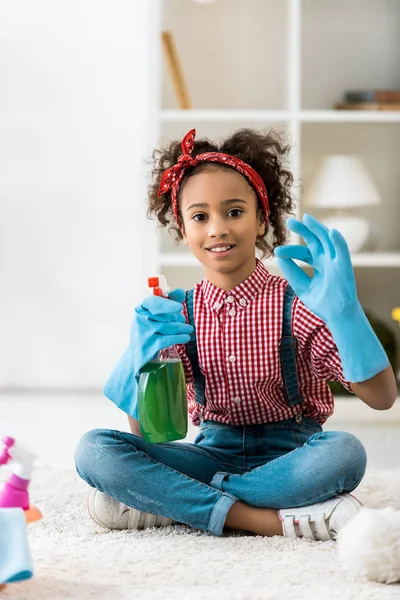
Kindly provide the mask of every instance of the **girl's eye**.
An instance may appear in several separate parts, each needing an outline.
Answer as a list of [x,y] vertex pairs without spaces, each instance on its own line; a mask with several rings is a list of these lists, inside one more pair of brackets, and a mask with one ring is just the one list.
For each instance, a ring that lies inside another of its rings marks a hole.
[[244,212],[240,209],[236,208],[235,209],[231,209],[228,214],[235,213],[237,213],[233,215],[234,217],[239,216]]
[[[207,217],[204,213],[198,213],[194,215],[193,214],[192,219],[197,222],[203,222],[205,221]],[[227,216],[237,217],[241,215],[244,211],[238,208],[234,208],[236,209],[231,209],[227,214],[229,215]]]
[[192,219],[198,222],[202,222],[205,218],[205,215],[200,213],[198,214],[193,215]]

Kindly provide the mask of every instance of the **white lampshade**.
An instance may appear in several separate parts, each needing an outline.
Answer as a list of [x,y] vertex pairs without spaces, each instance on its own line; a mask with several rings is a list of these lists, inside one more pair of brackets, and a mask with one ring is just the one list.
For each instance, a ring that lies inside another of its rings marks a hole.
[[309,189],[305,196],[305,204],[316,207],[341,209],[350,207],[378,205],[381,201],[380,195],[365,166],[357,156],[349,155],[332,155],[324,158],[318,168],[314,176]]

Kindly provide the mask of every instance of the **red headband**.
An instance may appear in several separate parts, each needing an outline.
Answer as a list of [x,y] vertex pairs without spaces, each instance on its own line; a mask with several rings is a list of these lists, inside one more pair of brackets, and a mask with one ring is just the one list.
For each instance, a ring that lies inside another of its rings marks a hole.
[[256,192],[261,204],[266,221],[268,220],[269,212],[269,206],[267,190],[263,181],[259,174],[249,165],[238,158],[227,154],[216,152],[209,152],[197,155],[195,158],[191,156],[194,146],[196,131],[197,130],[193,129],[184,136],[182,143],[183,154],[179,156],[178,163],[166,170],[163,174],[160,184],[158,194],[159,197],[171,190],[171,201],[176,222],[180,227],[180,223],[177,198],[180,185],[188,168],[194,167],[203,162],[215,162],[227,165],[232,167],[247,178]]

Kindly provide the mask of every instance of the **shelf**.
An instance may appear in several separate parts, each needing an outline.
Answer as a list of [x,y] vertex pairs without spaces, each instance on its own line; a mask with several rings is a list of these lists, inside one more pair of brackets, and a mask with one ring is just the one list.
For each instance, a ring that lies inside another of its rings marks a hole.
[[[400,267],[400,253],[360,253],[352,255],[352,264],[356,267]],[[164,253],[158,257],[160,266],[167,267],[201,267],[201,263],[191,254],[169,253]],[[276,266],[276,262],[275,259],[268,259],[263,262],[268,266]]]
[[329,123],[333,122],[364,123],[393,123],[400,122],[400,111],[384,111],[352,110],[348,111],[340,110],[304,110],[299,113],[301,121],[305,123]]
[[290,118],[290,112],[285,110],[214,110],[164,110],[160,111],[160,118],[162,122],[183,122],[187,121],[216,122],[241,122],[246,121],[287,122]]
[[354,266],[367,267],[400,267],[400,253],[360,253],[352,256],[352,262]]
[[[166,253],[158,257],[159,263],[162,267],[202,267],[201,263],[192,255],[188,253],[183,254],[177,253]],[[276,265],[275,259],[268,259],[262,262],[267,265],[272,266]]]
[[160,111],[160,118],[161,122],[184,122],[188,121],[193,122],[236,122],[240,123],[247,122],[280,122],[287,123],[291,121],[299,121],[303,123],[333,123],[337,122],[360,123],[400,123],[400,111],[350,111],[328,110],[306,110],[295,112],[287,110],[200,110],[164,110]]
[[196,259],[193,255],[189,254],[167,253],[163,253],[165,254],[160,254],[157,260],[161,266],[166,267],[192,267],[196,266],[201,267],[201,264]]

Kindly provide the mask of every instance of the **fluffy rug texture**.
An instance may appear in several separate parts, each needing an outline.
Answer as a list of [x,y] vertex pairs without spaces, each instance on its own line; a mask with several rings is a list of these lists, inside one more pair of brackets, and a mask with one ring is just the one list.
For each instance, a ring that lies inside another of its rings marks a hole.
[[[269,538],[240,534],[231,534],[218,538],[184,526],[179,526],[135,532],[106,531],[98,527],[89,519],[86,509],[86,499],[88,488],[73,471],[36,468],[31,488],[31,499],[41,510],[44,516],[42,520],[29,526],[29,540],[35,568],[34,579],[9,585],[0,594],[0,598],[19,600],[63,600],[68,598],[107,600],[253,600],[286,599],[359,600],[400,598],[400,584],[385,585],[356,578],[343,568],[338,558],[336,542],[312,542],[305,540],[291,540],[280,537]],[[365,505],[375,508],[389,506],[400,510],[400,470],[369,472],[355,493]]]

